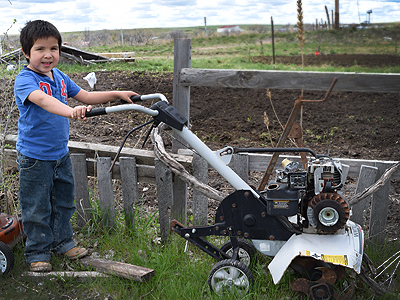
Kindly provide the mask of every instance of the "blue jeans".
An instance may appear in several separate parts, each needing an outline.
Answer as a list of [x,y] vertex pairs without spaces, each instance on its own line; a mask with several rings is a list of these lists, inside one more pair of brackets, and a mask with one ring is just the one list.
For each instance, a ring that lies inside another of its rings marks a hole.
[[75,246],[72,238],[73,234],[70,219],[75,210],[74,199],[74,184],[71,161],[69,154],[58,160],[54,161],[44,161],[31,158],[24,155],[18,152],[17,161],[19,172],[19,199],[23,223],[23,230],[27,237],[25,252],[25,256],[27,263],[42,261],[49,261],[53,252],[63,254]]

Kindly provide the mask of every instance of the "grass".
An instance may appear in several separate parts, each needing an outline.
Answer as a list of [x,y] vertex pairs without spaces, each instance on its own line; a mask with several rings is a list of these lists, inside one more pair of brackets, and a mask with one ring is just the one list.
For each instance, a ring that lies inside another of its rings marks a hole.
[[[122,212],[117,213],[117,225],[112,232],[102,226],[98,201],[92,198],[92,224],[81,231],[74,227],[76,234],[75,239],[81,245],[103,257],[148,268],[155,270],[155,276],[143,283],[136,282],[120,277],[81,279],[61,276],[50,278],[37,278],[21,277],[21,274],[28,270],[28,266],[25,262],[23,253],[24,249],[23,244],[18,244],[13,250],[15,258],[15,265],[12,271],[1,278],[0,294],[2,299],[205,299],[224,299],[211,292],[207,283],[208,274],[216,261],[191,244],[185,253],[185,240],[173,233],[167,243],[160,243],[159,223],[155,212],[146,212],[143,207],[137,208],[135,219],[136,232],[125,226]],[[300,277],[289,269],[285,273],[279,284],[275,285],[267,268],[270,261],[268,257],[258,254],[257,261],[252,267],[252,271],[255,281],[254,287],[249,294],[239,299],[306,299],[306,296],[290,290],[290,283]],[[378,249],[367,244],[366,250],[371,259],[378,264],[400,247],[399,241],[385,244],[383,248]],[[67,270],[84,271],[91,269],[57,255],[53,255],[51,262],[55,271],[63,271]],[[356,291],[357,299],[371,299],[371,294],[368,288],[358,281]],[[352,271],[334,287],[341,292],[354,280]],[[224,238],[210,237],[209,240],[216,245],[222,245]],[[400,293],[375,298],[373,299],[398,299]],[[72,223],[77,224],[74,216]]]

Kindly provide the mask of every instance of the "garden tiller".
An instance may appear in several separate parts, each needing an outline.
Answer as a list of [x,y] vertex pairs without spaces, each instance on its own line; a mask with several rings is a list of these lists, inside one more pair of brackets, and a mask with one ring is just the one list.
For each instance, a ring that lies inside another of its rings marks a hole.
[[[317,154],[306,148],[251,148],[247,149],[228,147],[215,152],[208,148],[188,127],[188,121],[177,109],[170,105],[163,94],[153,94],[132,97],[133,102],[151,99],[161,99],[149,108],[134,104],[129,104],[91,109],[86,116],[93,116],[123,111],[133,110],[150,115],[154,118],[145,124],[158,125],[162,122],[172,128],[173,132],[185,141],[201,156],[224,178],[232,185],[235,191],[224,199],[217,208],[214,225],[187,227],[175,220],[170,224],[175,232],[218,261],[212,268],[209,274],[208,281],[210,288],[218,294],[234,290],[246,294],[255,282],[249,266],[256,252],[272,258],[268,268],[276,285],[281,279],[286,269],[290,267],[304,276],[291,284],[292,289],[306,293],[310,299],[350,299],[354,289],[353,283],[343,295],[338,295],[333,285],[344,276],[346,270],[352,270],[379,294],[385,294],[385,289],[375,282],[371,277],[374,272],[372,264],[364,252],[364,236],[362,228],[357,224],[349,220],[350,208],[341,192],[345,180],[340,162],[326,155]],[[260,191],[250,186],[231,169],[228,164],[233,154],[242,152],[275,153],[307,153],[308,158],[305,166],[298,162],[285,160],[281,168],[276,171],[274,180],[269,181],[265,190]],[[208,236],[220,236],[230,238],[221,248],[204,239]],[[144,125],[143,124],[131,130],[130,134]]]

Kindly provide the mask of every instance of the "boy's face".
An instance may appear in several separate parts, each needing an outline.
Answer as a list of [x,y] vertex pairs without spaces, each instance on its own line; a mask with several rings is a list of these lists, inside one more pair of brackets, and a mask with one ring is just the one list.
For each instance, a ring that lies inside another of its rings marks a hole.
[[29,54],[25,54],[25,57],[31,61],[27,67],[35,71],[46,75],[53,79],[51,70],[58,64],[59,58],[59,49],[58,40],[51,36],[47,38],[37,39],[31,49]]

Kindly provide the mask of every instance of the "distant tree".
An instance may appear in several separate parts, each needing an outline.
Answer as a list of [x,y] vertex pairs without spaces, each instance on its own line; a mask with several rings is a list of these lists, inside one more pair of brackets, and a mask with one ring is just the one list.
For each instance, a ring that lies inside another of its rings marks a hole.
[[174,30],[169,32],[169,35],[171,39],[183,38],[187,38],[187,35],[181,30]]
[[268,26],[266,25],[250,25],[248,28],[249,31],[253,31],[259,33],[267,33],[268,31]]

